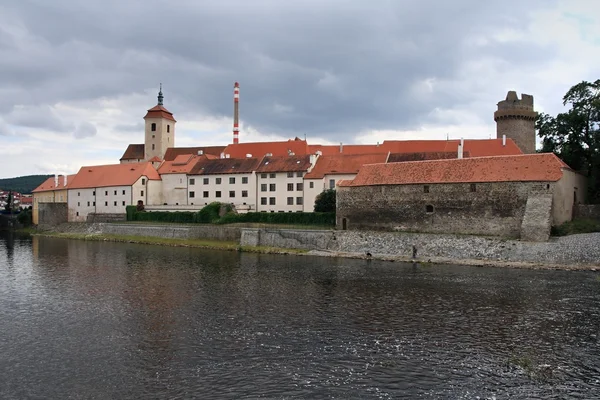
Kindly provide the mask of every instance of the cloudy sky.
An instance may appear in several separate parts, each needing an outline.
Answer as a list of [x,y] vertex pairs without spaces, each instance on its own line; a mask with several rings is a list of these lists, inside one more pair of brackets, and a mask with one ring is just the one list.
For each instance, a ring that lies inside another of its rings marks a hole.
[[496,133],[492,114],[509,89],[534,95],[537,110],[554,114],[563,110],[561,98],[575,82],[600,79],[600,0],[507,0],[500,2],[473,0],[301,0],[175,0],[169,1],[139,0],[0,0],[0,178],[43,173],[74,173],[83,165],[118,163],[128,143],[142,143],[144,112],[156,104],[159,82],[163,84],[165,105],[177,118],[176,146],[224,145],[231,142],[233,82],[240,81],[241,141],[280,140],[305,136],[312,143],[373,143],[387,139],[488,138]]

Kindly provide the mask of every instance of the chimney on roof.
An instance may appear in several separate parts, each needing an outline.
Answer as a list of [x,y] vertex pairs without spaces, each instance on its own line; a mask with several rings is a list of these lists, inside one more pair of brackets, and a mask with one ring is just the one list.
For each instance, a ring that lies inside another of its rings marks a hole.
[[460,144],[458,146],[458,152],[457,157],[458,159],[462,159],[463,157],[463,146],[464,145]]
[[271,153],[266,153],[265,157],[266,156],[267,157],[271,157],[274,155]]
[[251,158],[252,156],[252,154],[248,153],[246,154],[246,158]]
[[379,147],[379,142],[377,142],[376,145],[376,147]]
[[198,150],[198,155],[203,155],[204,154],[203,150]]
[[506,136],[505,133],[502,137],[502,146],[506,146]]
[[343,151],[343,144],[344,143],[340,142],[340,151],[338,152],[342,153]]
[[233,144],[238,144],[239,142],[239,83],[235,81],[234,88],[234,111],[233,134]]
[[55,174],[54,180],[54,184],[55,188],[58,187],[59,182],[59,178],[57,174]]
[[64,185],[66,188],[67,184],[67,176],[65,173],[64,178]]

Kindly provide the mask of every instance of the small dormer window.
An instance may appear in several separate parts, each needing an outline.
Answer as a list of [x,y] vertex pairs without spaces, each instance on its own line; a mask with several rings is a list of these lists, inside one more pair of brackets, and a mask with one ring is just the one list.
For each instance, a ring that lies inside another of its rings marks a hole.
[[154,131],[152,132],[156,131],[156,123],[152,123],[151,126],[151,131]]

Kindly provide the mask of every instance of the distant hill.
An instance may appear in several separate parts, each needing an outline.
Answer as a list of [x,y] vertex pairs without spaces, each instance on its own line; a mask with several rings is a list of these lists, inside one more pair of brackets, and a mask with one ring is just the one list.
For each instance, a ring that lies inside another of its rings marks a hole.
[[54,175],[27,175],[29,176],[24,176],[12,178],[0,179],[0,190],[10,190],[21,193],[26,194],[30,193],[38,186],[45,181],[45,180]]

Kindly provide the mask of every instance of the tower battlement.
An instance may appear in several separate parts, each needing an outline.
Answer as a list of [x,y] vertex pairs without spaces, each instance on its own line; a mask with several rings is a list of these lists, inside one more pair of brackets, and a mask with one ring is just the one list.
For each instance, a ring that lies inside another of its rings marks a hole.
[[535,153],[535,121],[538,113],[534,111],[534,100],[532,95],[522,94],[520,99],[515,91],[508,91],[506,99],[497,103],[498,110],[494,112],[494,119],[497,125],[497,138],[501,138],[505,136],[514,140],[523,153],[528,154]]

